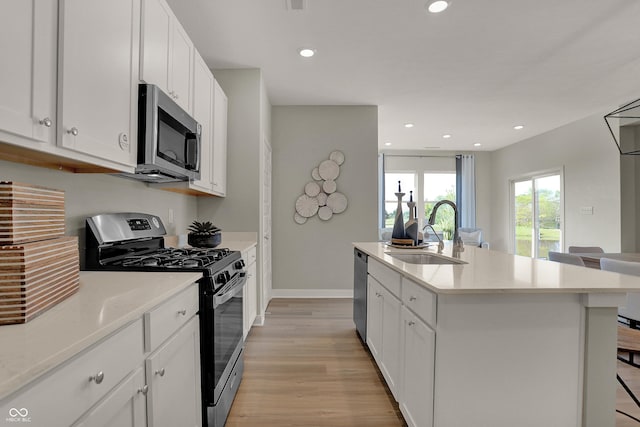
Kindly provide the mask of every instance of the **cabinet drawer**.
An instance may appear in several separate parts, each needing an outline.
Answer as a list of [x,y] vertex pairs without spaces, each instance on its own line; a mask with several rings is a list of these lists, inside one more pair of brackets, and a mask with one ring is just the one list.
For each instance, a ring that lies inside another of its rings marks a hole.
[[406,306],[433,328],[435,329],[436,321],[437,297],[435,294],[414,282],[403,277],[402,282],[403,294],[402,299],[405,306]]
[[198,312],[198,285],[194,284],[169,300],[144,315],[145,325],[145,351],[149,352],[154,350]]
[[250,265],[256,261],[256,247],[254,246],[244,252],[243,251],[243,256],[246,266]]
[[385,266],[371,257],[369,257],[367,269],[369,274],[372,276],[381,284],[397,297],[400,298],[401,292],[400,293],[401,285],[401,274]]
[[100,400],[143,361],[142,320],[140,319],[89,349],[60,367],[40,381],[36,382],[26,390],[2,403],[0,413],[8,415],[11,408],[25,408],[33,425],[45,425],[51,427],[61,426],[68,427],[92,406]]

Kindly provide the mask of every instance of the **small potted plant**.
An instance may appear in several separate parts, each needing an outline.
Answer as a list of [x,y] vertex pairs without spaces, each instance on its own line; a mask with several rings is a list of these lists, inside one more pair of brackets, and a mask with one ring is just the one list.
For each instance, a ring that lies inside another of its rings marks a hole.
[[221,229],[217,227],[209,221],[194,221],[188,228],[189,231],[188,236],[188,243],[193,247],[213,248],[217,246],[221,243]]

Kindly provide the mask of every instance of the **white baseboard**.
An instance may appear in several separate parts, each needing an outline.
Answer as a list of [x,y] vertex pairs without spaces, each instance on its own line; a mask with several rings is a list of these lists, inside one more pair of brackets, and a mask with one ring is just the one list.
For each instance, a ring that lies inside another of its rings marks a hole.
[[254,321],[253,326],[264,326],[265,322],[265,315],[257,315],[255,320]]
[[272,289],[272,298],[353,298],[353,289]]

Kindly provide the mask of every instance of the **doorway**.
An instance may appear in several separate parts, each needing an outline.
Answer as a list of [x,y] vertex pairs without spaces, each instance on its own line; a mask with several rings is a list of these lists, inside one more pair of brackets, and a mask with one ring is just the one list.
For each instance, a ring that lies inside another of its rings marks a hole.
[[562,175],[560,171],[554,171],[549,173],[534,175],[512,180],[511,185],[512,210],[511,227],[515,255],[547,259],[549,251],[562,251],[563,245],[563,210]]

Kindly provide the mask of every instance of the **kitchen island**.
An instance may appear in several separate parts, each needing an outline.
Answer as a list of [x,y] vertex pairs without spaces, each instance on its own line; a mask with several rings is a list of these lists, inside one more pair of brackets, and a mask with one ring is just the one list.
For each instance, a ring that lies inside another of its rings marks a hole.
[[[368,255],[367,274],[367,344],[409,425],[418,427],[489,426],[565,426],[613,427],[615,422],[617,306],[624,305],[627,292],[640,291],[640,278],[471,247],[456,253],[448,246],[441,257],[432,249],[395,249],[378,242],[354,243],[356,248]],[[417,254],[431,264],[418,264],[411,254]]]

